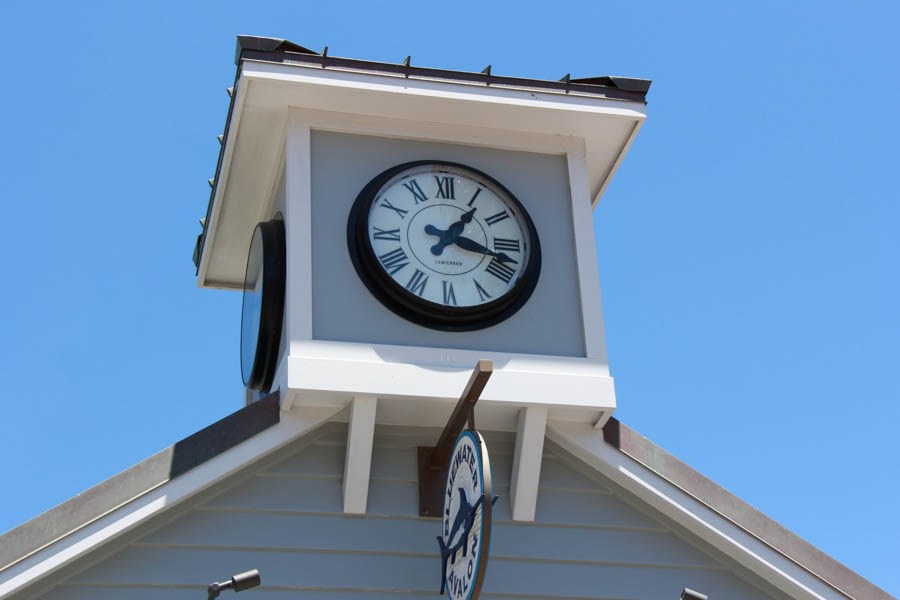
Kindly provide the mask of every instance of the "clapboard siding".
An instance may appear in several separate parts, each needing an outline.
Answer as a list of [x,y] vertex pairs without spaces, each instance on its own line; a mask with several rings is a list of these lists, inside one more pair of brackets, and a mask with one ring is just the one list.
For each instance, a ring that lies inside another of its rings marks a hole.
[[[379,436],[373,453],[370,477],[374,479],[417,481],[417,464],[416,453],[410,450],[418,445],[434,443],[428,436],[401,436],[394,434]],[[276,475],[330,475],[341,477],[343,469],[345,438],[338,443],[335,434],[346,436],[340,432],[331,432],[308,449],[267,469],[266,473]],[[582,473],[558,460],[553,454],[545,452],[541,478],[541,487],[549,488],[608,491],[605,487],[589,479]],[[493,441],[488,441],[494,485],[509,485],[514,449],[514,440],[504,435],[485,436]]]
[[[250,568],[260,568],[264,587],[243,593],[241,598],[325,598],[330,600],[406,598],[435,598],[440,581],[436,521],[417,516],[416,446],[434,443],[438,431],[379,427],[375,438],[367,516],[342,514],[342,476],[347,425],[333,425],[314,442],[225,490],[184,516],[145,535],[112,558],[75,575],[44,597],[53,600],[89,598],[197,598],[207,583]],[[677,537],[649,513],[627,503],[599,478],[551,449],[545,449],[535,524],[511,522],[508,496],[515,437],[507,433],[488,433],[485,437],[490,451],[497,502],[489,568],[484,591],[484,598],[652,599],[677,597],[682,587],[694,587],[715,598],[756,600],[770,597],[750,585],[719,561]]]
[[[157,587],[64,585],[42,598],[49,600],[157,600],[163,598],[167,600],[195,600],[206,597],[206,586],[161,586]],[[437,591],[408,592],[396,591],[385,592],[373,590],[304,588],[300,587],[282,587],[266,586],[242,593],[237,599],[284,600],[396,600],[400,597],[404,600],[426,600],[446,599],[448,596],[440,596]],[[480,597],[484,599],[521,600],[534,600],[536,596],[521,596],[505,594],[494,594],[484,590]],[[554,600],[623,600],[610,596],[600,596],[578,597],[555,595]]]
[[[320,588],[333,587],[408,592],[426,592],[433,589],[439,578],[439,561],[432,555],[332,552],[294,552],[244,549],[210,549],[155,547],[132,547],[109,561],[107,568],[75,576],[72,583],[111,584],[153,584],[163,576],[167,582],[178,585],[216,579],[218,572],[233,573],[246,569],[248,565],[260,565],[266,585],[279,587],[298,586]],[[537,596],[568,595],[581,596],[602,590],[602,594],[617,598],[667,598],[672,591],[672,581],[693,582],[702,579],[704,592],[718,598],[765,598],[746,585],[729,585],[730,574],[724,571],[668,568],[663,578],[652,566],[593,564],[552,561],[526,561],[498,558],[491,563],[484,591]]]
[[[304,477],[275,477],[266,473],[224,493],[207,506],[221,509],[314,512],[330,512],[342,506],[342,483],[339,477],[308,476]],[[573,525],[656,529],[659,524],[625,504],[609,493],[592,493],[539,489],[536,519],[541,522]],[[405,516],[418,514],[418,494],[416,481],[375,479],[370,482],[367,511],[371,515]],[[500,496],[496,506],[495,519],[510,521],[509,486],[494,485],[494,494]]]
[[[377,551],[438,555],[434,520],[415,518],[398,519],[316,514],[281,514],[211,510],[199,511],[189,520],[172,524],[144,538],[139,545],[233,547],[264,548],[272,546],[272,531],[282,532],[276,550],[324,550]],[[657,559],[671,565],[702,568],[721,568],[714,560],[691,548],[687,548],[667,532],[590,529],[544,525],[540,527],[518,523],[498,522],[495,527],[491,550],[491,557],[606,562],[642,564],[647,560],[647,547],[654,547]],[[534,543],[537,535],[542,543]]]
[[344,461],[344,447],[327,444],[315,443],[305,450],[266,469],[263,473],[291,475],[311,475],[340,477],[343,471]]

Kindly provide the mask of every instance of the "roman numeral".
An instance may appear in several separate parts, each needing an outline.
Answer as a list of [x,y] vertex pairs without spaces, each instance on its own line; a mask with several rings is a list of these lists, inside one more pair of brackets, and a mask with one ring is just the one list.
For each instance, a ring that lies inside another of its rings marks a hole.
[[492,226],[497,223],[506,219],[510,216],[505,209],[503,211],[494,215],[488,217],[484,220],[488,225]]
[[468,207],[469,205],[471,207],[482,190],[482,188],[478,188],[468,203]]
[[435,176],[438,187],[436,198],[455,199],[454,190],[454,181],[452,176]]
[[403,268],[409,263],[406,255],[402,248],[397,248],[378,257],[385,269],[392,275]]
[[412,181],[404,183],[403,184],[404,187],[413,194],[414,198],[416,204],[426,201],[427,197],[424,192],[421,188],[416,180],[412,180]]
[[401,209],[394,206],[385,198],[383,197],[381,207],[384,207],[394,211],[399,215],[402,220],[405,216],[408,212],[408,210]]
[[505,262],[499,262],[495,256],[486,268],[486,272],[491,274],[500,279],[505,283],[509,283],[509,282],[515,273],[515,269],[511,267]]
[[452,283],[444,280],[442,280],[443,288],[443,299],[445,305],[457,305],[457,301],[455,295]]
[[428,279],[428,278],[424,273],[417,269],[406,284],[406,289],[421,296],[423,295]]
[[478,280],[472,279],[477,289],[481,302],[492,297],[477,281]]
[[373,237],[376,240],[396,241],[399,242],[400,240],[400,229],[385,230],[380,228],[376,226],[374,227],[375,231]]
[[494,238],[494,250],[498,252],[520,252],[520,241],[518,240],[502,238]]

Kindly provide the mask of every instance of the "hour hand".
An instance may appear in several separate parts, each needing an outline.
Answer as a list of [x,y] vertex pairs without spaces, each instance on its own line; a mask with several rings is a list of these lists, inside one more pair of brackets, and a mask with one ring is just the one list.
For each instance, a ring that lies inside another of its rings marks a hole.
[[500,262],[511,262],[515,263],[518,262],[504,253],[498,253],[491,250],[479,243],[463,236],[457,236],[453,243],[465,250],[480,253],[494,257]]
[[476,211],[477,207],[463,214],[458,221],[452,224],[448,229],[449,239],[449,243],[463,232],[465,225],[471,222],[475,211]]

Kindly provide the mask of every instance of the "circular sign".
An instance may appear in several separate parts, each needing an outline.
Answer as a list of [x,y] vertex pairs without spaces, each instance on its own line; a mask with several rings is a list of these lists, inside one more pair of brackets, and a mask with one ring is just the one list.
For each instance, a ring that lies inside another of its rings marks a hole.
[[486,570],[489,551],[491,527],[492,495],[490,468],[486,447],[480,433],[473,431],[464,431],[458,438],[451,455],[447,473],[442,518],[442,535],[437,538],[440,546],[442,562],[442,574],[441,593],[446,589],[450,600],[475,600],[480,593]]

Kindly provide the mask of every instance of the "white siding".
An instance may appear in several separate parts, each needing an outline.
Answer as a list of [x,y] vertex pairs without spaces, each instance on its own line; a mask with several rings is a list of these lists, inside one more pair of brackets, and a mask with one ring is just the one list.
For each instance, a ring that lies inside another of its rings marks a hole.
[[[176,520],[138,539],[112,558],[75,575],[43,597],[49,599],[201,599],[208,583],[254,567],[260,570],[264,587],[242,593],[240,599],[285,598],[341,600],[436,597],[439,584],[438,522],[417,516],[416,445],[432,442],[438,433],[432,430],[380,429],[376,432],[367,515],[357,516],[343,514],[341,484],[347,426],[331,425],[332,430],[307,447],[240,482]],[[636,509],[553,448],[545,448],[535,524],[511,521],[508,496],[514,438],[508,434],[486,434],[491,457],[495,494],[499,495],[484,597],[511,599],[569,598],[675,600],[684,586],[706,593],[714,600],[771,599],[716,559],[682,540],[650,515]]]

